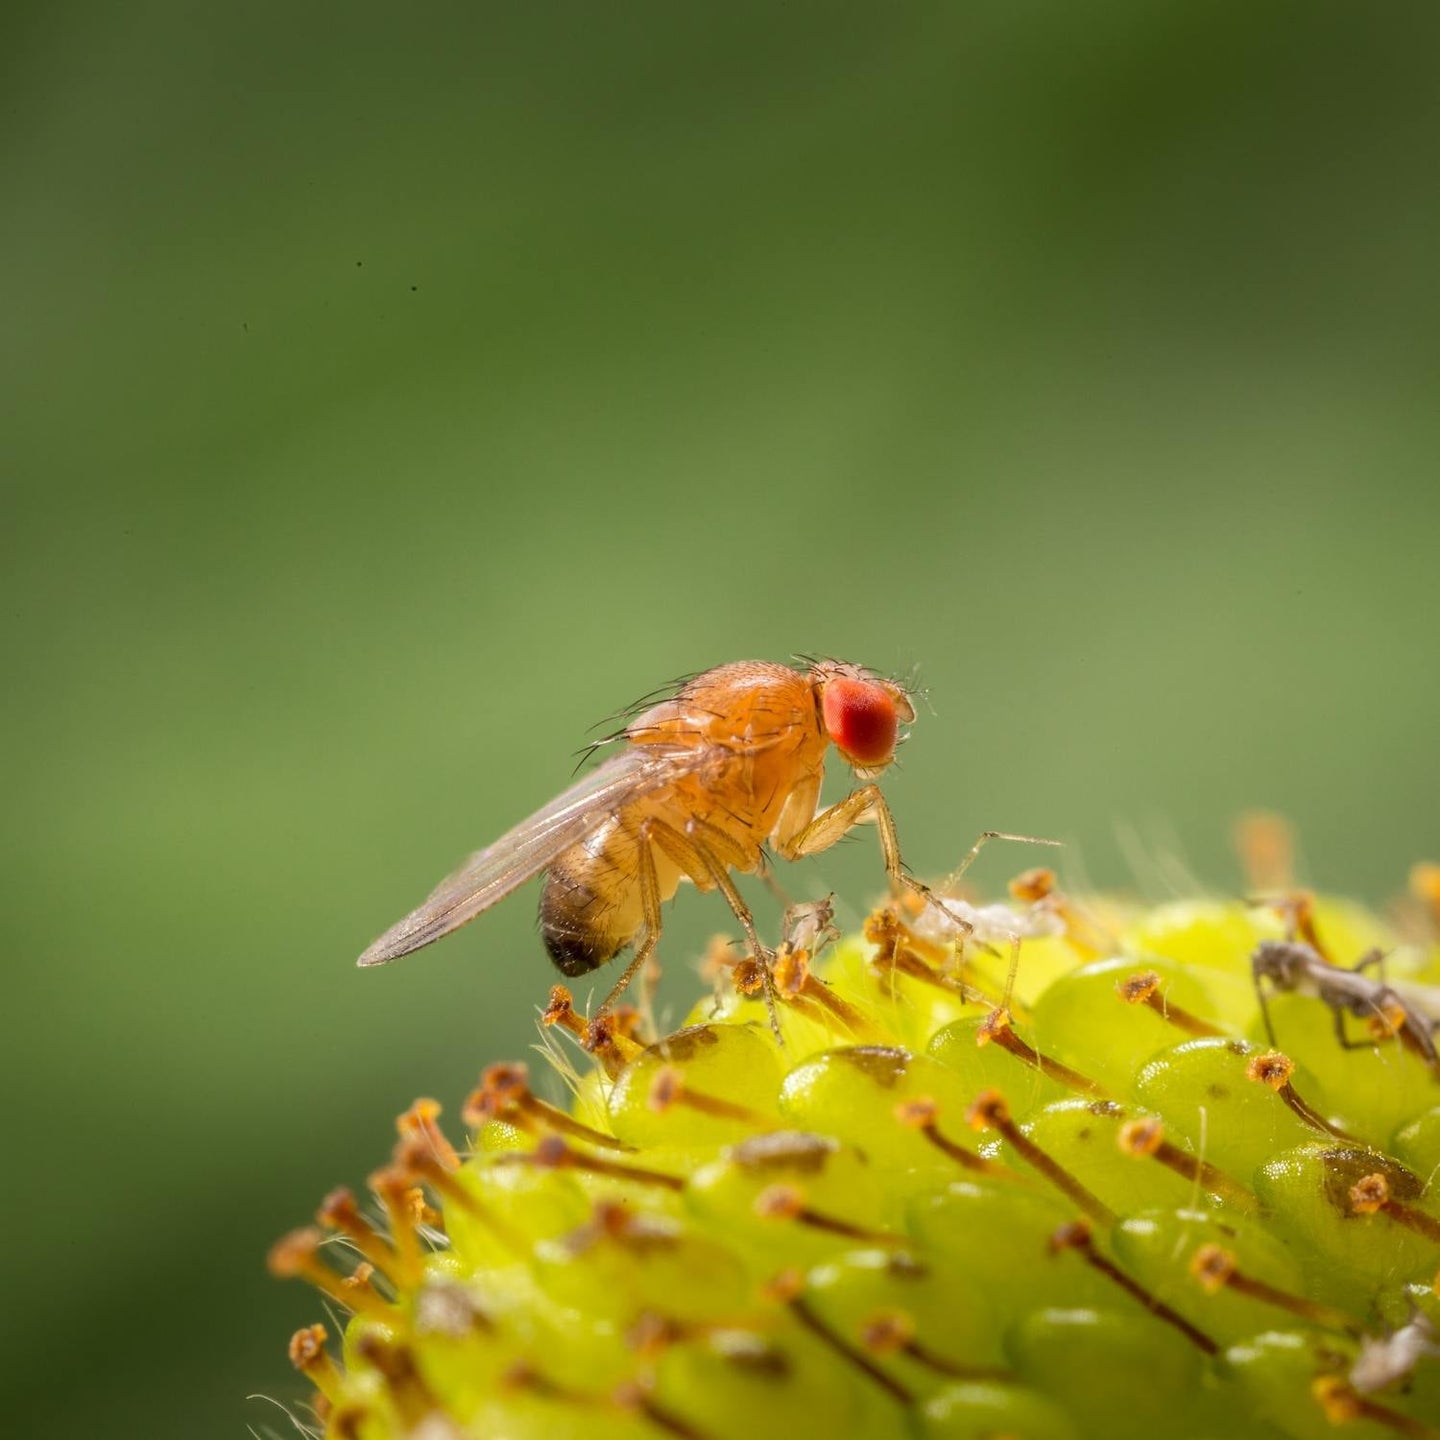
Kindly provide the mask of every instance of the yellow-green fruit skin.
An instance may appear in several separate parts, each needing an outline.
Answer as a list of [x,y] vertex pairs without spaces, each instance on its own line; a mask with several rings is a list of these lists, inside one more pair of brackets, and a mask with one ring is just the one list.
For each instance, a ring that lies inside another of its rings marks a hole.
[[[1255,946],[1285,932],[1265,907],[1187,901],[1148,911],[1105,905],[1107,953],[1054,934],[1020,947],[1018,981],[1002,1018],[994,1010],[1006,965],[982,952],[969,981],[992,1001],[969,1000],[957,963],[900,971],[852,936],[777,997],[778,1036],[760,995],[699,1005],[684,1029],[648,1045],[633,1035],[566,1052],[571,1096],[556,1076],[532,1084],[567,1114],[493,1097],[444,1173],[416,1173],[415,1266],[397,1262],[366,1281],[378,1300],[349,1322],[323,1402],[296,1423],[332,1440],[527,1440],[531,1437],[911,1437],[1046,1440],[1440,1435],[1440,1362],[1423,1355],[1385,1389],[1363,1397],[1349,1383],[1359,1348],[1426,1314],[1440,1326],[1440,1083],[1423,1057],[1382,1036],[1342,1048],[1331,1009],[1312,994],[1270,997],[1275,1059],[1250,968]],[[1436,947],[1407,946],[1359,906],[1317,901],[1313,922],[1338,957],[1383,945],[1397,979],[1436,985]],[[395,1246],[395,1215],[375,1210],[377,1244]],[[1149,974],[1158,1000],[1139,1002],[1126,983]]]

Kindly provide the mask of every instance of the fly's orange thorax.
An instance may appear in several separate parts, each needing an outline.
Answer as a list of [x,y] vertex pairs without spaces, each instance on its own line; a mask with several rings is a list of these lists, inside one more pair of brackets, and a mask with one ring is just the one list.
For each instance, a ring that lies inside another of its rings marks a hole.
[[[650,708],[626,729],[630,744],[700,747],[708,753],[704,767],[627,804],[585,842],[564,854],[551,866],[541,905],[542,931],[553,959],[566,974],[578,975],[606,962],[633,939],[642,922],[638,853],[649,821],[700,842],[725,869],[755,870],[760,862],[763,843],[778,831],[797,829],[814,815],[828,745],[810,679],[787,667],[764,662],[740,662],[710,670],[684,685],[674,698]],[[660,846],[650,845],[660,900],[672,897],[682,877],[681,866]],[[701,889],[713,888],[703,874],[689,876]]]
[[686,812],[725,830],[737,840],[757,847],[773,833],[788,800],[796,790],[818,789],[828,742],[821,723],[811,680],[785,665],[749,660],[718,667],[689,681],[676,695],[637,718],[626,732],[631,743],[715,747],[715,764],[676,786],[672,795],[652,798],[676,819]]

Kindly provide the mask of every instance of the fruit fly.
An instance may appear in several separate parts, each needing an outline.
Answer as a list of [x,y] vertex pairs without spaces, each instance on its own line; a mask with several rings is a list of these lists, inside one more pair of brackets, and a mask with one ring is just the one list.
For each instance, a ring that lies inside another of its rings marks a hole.
[[[634,953],[601,1008],[608,1011],[653,952],[662,931],[661,908],[684,880],[724,895],[768,979],[767,952],[730,872],[763,872],[767,846],[789,861],[827,849],[860,822],[874,820],[891,886],[929,895],[903,868],[893,818],[875,779],[889,766],[915,712],[906,688],[856,665],[817,659],[802,669],[757,660],[715,667],[682,683],[674,694],[638,714],[613,738],[623,746],[547,805],[470,860],[362,954],[360,966],[383,964],[454,932],[544,870],[539,916],[542,939],[555,966],[568,977],[585,976],[633,945]],[[862,783],[834,806],[818,809],[825,762],[832,745]]]
[[1268,940],[1260,942],[1250,959],[1267,1035],[1272,1046],[1276,1043],[1263,981],[1274,991],[1296,993],[1316,997],[1333,1011],[1337,1040],[1343,1048],[1363,1048],[1369,1041],[1355,1042],[1348,1038],[1344,1022],[1346,1013],[1375,1020],[1440,1076],[1440,1060],[1434,1040],[1435,1022],[1421,1005],[1422,987],[1399,987],[1363,973],[1384,959],[1380,950],[1368,952],[1352,969],[1332,964],[1311,944],[1298,940]]

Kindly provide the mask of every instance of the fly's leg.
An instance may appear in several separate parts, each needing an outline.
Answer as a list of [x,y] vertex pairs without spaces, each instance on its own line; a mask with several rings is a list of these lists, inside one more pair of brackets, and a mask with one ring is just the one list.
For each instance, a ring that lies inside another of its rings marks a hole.
[[601,1015],[609,1012],[653,953],[660,937],[662,923],[658,881],[655,869],[654,858],[649,845],[642,842],[637,849],[643,923],[643,936],[621,976],[600,1007]]
[[781,905],[784,910],[792,909],[796,902],[776,879],[771,868],[768,863],[763,865],[759,872],[759,878],[769,892]]
[[1261,974],[1252,967],[1252,974],[1254,986],[1268,1042],[1272,1050],[1278,1049],[1278,1044],[1274,1030],[1265,988]]
[[930,888],[907,873],[901,857],[893,815],[878,785],[872,783],[861,787],[818,815],[789,840],[777,844],[777,848],[787,860],[795,860],[823,851],[836,843],[855,826],[872,816],[878,828],[884,865],[894,895],[906,890],[917,896],[924,906],[932,906],[941,911],[962,935],[957,950],[963,991],[963,943],[974,934],[974,926],[945,907]]
[[[961,935],[956,953],[961,965],[961,982],[963,987],[964,943],[974,936],[974,925],[953,912],[931,889],[904,871],[893,816],[877,784],[865,785],[818,816],[781,849],[787,859],[797,859],[827,848],[872,813],[879,831],[886,871],[894,891],[907,890],[919,897],[923,903],[940,911]],[[994,839],[1057,846],[1063,842],[1005,832],[985,831],[977,840],[946,882],[947,888],[958,883],[988,841]],[[1007,1006],[1018,966],[1019,936],[1012,937],[1009,973],[1005,993]]]
[[786,843],[777,847],[787,859],[793,860],[817,853],[833,845],[854,827],[872,816],[878,828],[884,866],[894,895],[907,891],[919,899],[923,907],[935,907],[960,934],[956,949],[962,993],[963,987],[964,943],[975,935],[973,924],[952,912],[929,887],[908,874],[902,860],[893,816],[878,785],[872,783],[859,788],[844,799],[822,812]]
[[822,851],[833,845],[858,824],[873,816],[879,832],[885,870],[894,890],[907,890],[929,903],[933,898],[930,888],[909,875],[903,867],[893,816],[878,785],[872,783],[861,787],[836,804],[821,812],[792,838],[776,846],[787,860],[796,860]]
[[692,821],[689,834],[682,833],[662,821],[652,819],[645,822],[642,837],[657,847],[693,881],[702,888],[714,887],[720,890],[746,935],[752,958],[760,969],[770,1021],[777,1038],[781,1039],[771,966],[771,952],[761,943],[751,912],[730,877],[726,861],[715,854],[712,843],[744,863],[747,858],[731,838],[716,828],[698,820]]
[[[726,842],[743,858],[730,862],[736,868],[748,870],[753,863],[753,872],[774,898],[785,908],[789,908],[794,901],[775,878],[769,855],[764,846],[758,846],[753,854],[747,854],[722,830],[699,819],[691,819],[691,827],[710,833],[719,841]],[[723,850],[724,846],[720,845],[716,848]]]

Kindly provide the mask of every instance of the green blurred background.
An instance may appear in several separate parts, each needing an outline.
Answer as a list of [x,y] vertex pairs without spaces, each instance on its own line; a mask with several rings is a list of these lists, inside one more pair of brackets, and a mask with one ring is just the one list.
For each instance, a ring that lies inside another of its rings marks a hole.
[[[1300,823],[1311,879],[1383,900],[1440,840],[1435,803],[1440,99],[1440,7],[1027,2],[838,6],[149,4],[12,5],[3,23],[0,466],[4,481],[5,994],[6,1434],[224,1437],[285,1419],[249,1393],[298,1394],[283,1343],[321,1310],[307,1290],[267,1279],[262,1255],[336,1181],[358,1182],[388,1149],[392,1114],[422,1092],[456,1106],[484,1062],[525,1053],[550,978],[526,894],[439,948],[376,974],[352,958],[451,866],[565,784],[587,726],[669,676],[735,658],[820,650],[898,672],[917,662],[932,699],[888,788],[913,868],[941,872],[988,825],[1067,837],[1069,874],[1133,885],[1121,828],[1221,889],[1239,886],[1226,836],[1239,810],[1271,805]],[[870,898],[880,881],[871,839],[782,875],[798,893]],[[724,918],[714,899],[682,894],[666,947],[670,1004],[686,993],[685,958]],[[994,886],[1034,855],[987,855],[977,875]]]

